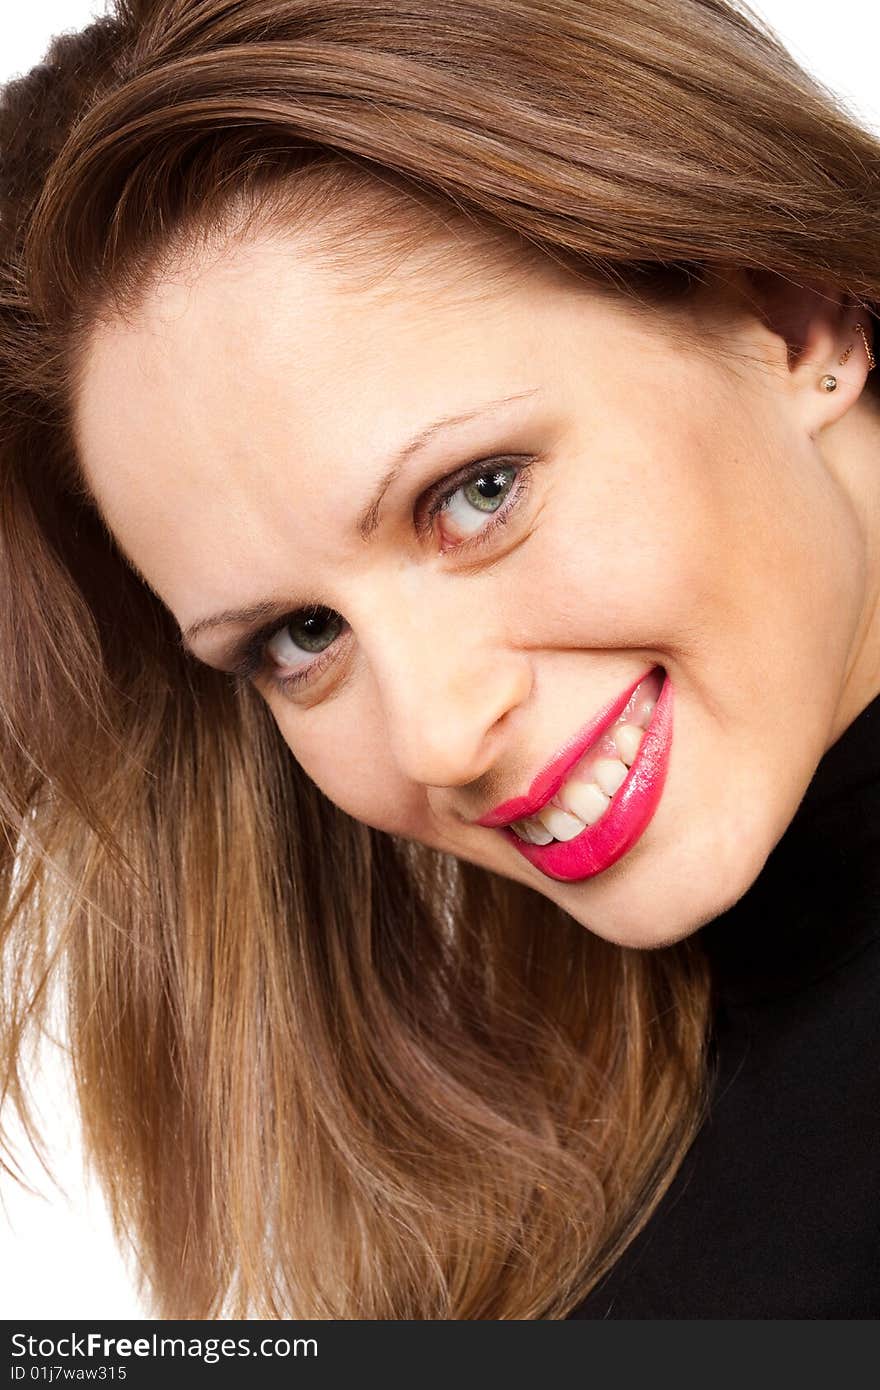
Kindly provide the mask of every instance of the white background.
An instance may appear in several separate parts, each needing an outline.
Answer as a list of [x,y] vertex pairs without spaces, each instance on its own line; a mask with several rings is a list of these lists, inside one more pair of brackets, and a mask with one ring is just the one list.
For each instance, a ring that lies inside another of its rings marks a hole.
[[[122,1256],[114,1244],[105,1207],[98,1189],[84,1179],[78,1131],[61,1052],[53,1047],[46,1052],[39,1071],[39,1092],[52,1170],[65,1191],[52,1186],[24,1141],[20,1150],[23,1166],[35,1194],[25,1192],[0,1172],[0,1318],[108,1319],[147,1316],[136,1296]],[[880,11],[873,0],[754,0],[753,8],[773,25],[795,56],[843,98],[857,116],[880,133],[880,74],[878,70]],[[80,29],[105,10],[104,0],[32,0],[24,7],[16,0],[0,0],[0,83],[27,70],[41,58],[52,34]]]

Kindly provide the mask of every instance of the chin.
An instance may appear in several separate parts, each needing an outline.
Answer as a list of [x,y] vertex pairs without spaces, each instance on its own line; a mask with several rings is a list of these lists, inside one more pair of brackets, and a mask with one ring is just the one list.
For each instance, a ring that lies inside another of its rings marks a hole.
[[693,934],[719,914],[713,912],[685,922],[673,925],[667,922],[658,922],[655,918],[650,924],[635,924],[630,917],[623,923],[611,923],[599,922],[594,919],[580,923],[588,930],[612,944],[638,950],[655,950],[671,946]]
[[[626,874],[626,858],[620,860],[613,878],[609,875],[600,887],[599,879],[593,880],[590,902],[565,901],[561,904],[573,919],[598,936],[611,943],[641,950],[659,949],[676,944],[730,909],[754,883],[767,859],[771,847],[753,841],[747,849],[739,832],[725,846],[715,843],[708,855],[704,845],[692,863],[682,862],[660,882],[655,874]],[[711,880],[705,871],[705,863],[712,863]]]

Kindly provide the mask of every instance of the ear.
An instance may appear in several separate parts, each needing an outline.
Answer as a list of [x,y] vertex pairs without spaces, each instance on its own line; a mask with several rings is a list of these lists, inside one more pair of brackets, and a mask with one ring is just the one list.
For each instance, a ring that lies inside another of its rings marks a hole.
[[[827,283],[821,281],[808,286],[799,285],[770,272],[751,270],[742,273],[741,284],[748,284],[748,299],[770,333],[777,335],[777,343],[771,350],[809,435],[813,437],[844,415],[860,397],[877,351],[874,342],[874,324],[872,315]],[[838,385],[830,391],[821,384],[825,376],[834,376]]]

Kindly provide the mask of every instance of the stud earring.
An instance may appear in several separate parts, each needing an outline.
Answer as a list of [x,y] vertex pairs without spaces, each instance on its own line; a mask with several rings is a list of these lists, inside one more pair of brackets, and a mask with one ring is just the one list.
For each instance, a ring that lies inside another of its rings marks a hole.
[[819,385],[827,391],[830,392],[835,390],[838,384],[837,378],[830,374],[826,374],[821,379]]

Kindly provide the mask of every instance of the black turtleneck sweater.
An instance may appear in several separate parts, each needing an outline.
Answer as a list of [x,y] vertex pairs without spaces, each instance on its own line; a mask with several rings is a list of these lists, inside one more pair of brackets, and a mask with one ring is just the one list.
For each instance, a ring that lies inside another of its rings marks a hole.
[[880,1317],[880,699],[878,695],[825,753],[788,828],[745,895],[697,933],[710,958],[715,986],[712,1044],[714,1078],[709,1115],[654,1215],[617,1263],[569,1318],[676,1318],[869,1319]]

